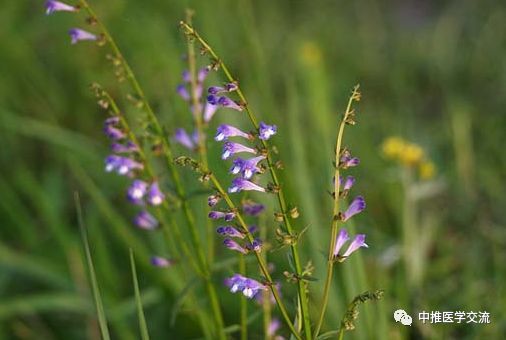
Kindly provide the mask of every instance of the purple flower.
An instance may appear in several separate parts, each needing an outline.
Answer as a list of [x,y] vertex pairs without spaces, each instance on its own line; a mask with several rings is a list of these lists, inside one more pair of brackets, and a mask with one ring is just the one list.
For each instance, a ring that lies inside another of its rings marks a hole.
[[120,120],[119,117],[111,117],[107,119],[106,119],[104,123],[104,127],[103,128],[104,134],[113,140],[117,140],[122,139],[127,135],[124,132],[116,127],[119,123]]
[[220,201],[221,197],[222,196],[218,195],[214,194],[216,195],[210,195],[208,198],[208,206],[212,207],[214,206]]
[[207,101],[213,105],[217,105],[222,107],[229,108],[239,111],[243,111],[243,107],[231,99],[225,96],[220,96],[212,95],[212,94],[207,97]]
[[269,138],[277,133],[277,126],[275,125],[268,125],[263,122],[260,122],[259,127],[259,138],[263,140],[266,140],[271,139]]
[[64,3],[59,1],[48,0],[45,5],[46,7],[46,15],[49,15],[55,12],[60,11],[74,12],[78,10],[78,8]]
[[243,158],[238,158],[233,161],[233,165],[230,170],[231,174],[236,174],[241,173],[244,179],[250,179],[255,173],[260,172],[260,170],[257,165],[261,161],[265,159],[265,156],[260,156],[246,160],[241,159]]
[[120,123],[120,117],[116,116],[114,116],[107,118],[104,122],[104,127],[108,125],[116,125]]
[[147,196],[147,202],[152,205],[155,206],[162,204],[165,198],[165,196],[161,190],[160,190],[158,182],[154,181],[151,185]]
[[127,196],[128,200],[135,204],[142,204],[142,200],[145,195],[147,192],[148,184],[145,182],[141,180],[136,179],[132,183],[127,192]]
[[173,260],[158,256],[154,256],[152,257],[151,258],[151,263],[153,266],[165,268],[170,267],[173,265],[174,265],[175,261]]
[[354,184],[355,180],[356,179],[352,176],[347,176],[347,177],[344,183],[343,190],[344,191],[349,191]]
[[226,221],[229,222],[233,220],[235,218],[236,214],[233,212],[232,211],[228,212],[215,211],[211,211],[210,213],[209,211],[208,217],[211,219],[218,219],[222,218]]
[[115,171],[121,175],[129,175],[133,170],[137,169],[141,170],[144,166],[140,163],[133,160],[129,158],[115,155],[111,155],[106,158],[105,163],[106,163],[105,170],[108,172]]
[[234,274],[233,276],[225,280],[225,285],[227,285],[232,293],[235,293],[239,291],[243,293],[243,295],[249,298],[253,298],[259,291],[263,290],[267,290],[267,287],[263,284],[253,279],[248,278],[243,276],[239,274]]
[[359,158],[355,157],[352,157],[349,151],[344,151],[340,159],[340,166],[345,169],[351,167],[357,166],[360,162]]
[[353,216],[361,212],[365,209],[366,205],[364,198],[361,196],[357,196],[352,202],[348,208],[342,215],[342,221],[344,222],[351,218]]
[[245,236],[246,235],[239,231],[235,228],[231,226],[221,226],[216,229],[216,231],[217,233],[223,236],[226,236],[239,238],[244,239]]
[[185,129],[181,128],[177,128],[175,132],[174,139],[177,142],[187,148],[191,150],[194,150],[196,146],[192,137],[187,133]]
[[197,74],[197,82],[202,84],[207,77],[210,71],[210,67],[208,66],[207,66],[200,69]]
[[217,141],[221,141],[226,140],[230,137],[234,137],[238,136],[240,137],[249,138],[250,136],[249,134],[237,128],[230,125],[224,124],[221,125],[217,127],[217,133],[215,136],[215,140]]
[[208,102],[207,102],[204,109],[203,118],[204,122],[208,123],[212,118],[216,112],[218,108],[218,105],[214,105]]
[[135,152],[139,151],[139,147],[134,143],[130,141],[129,140],[126,144],[116,143],[112,143],[111,146],[111,150],[116,153],[128,153]]
[[338,256],[339,254],[339,252],[343,245],[349,240],[349,236],[347,231],[345,230],[347,229],[341,229],[336,239],[336,241],[333,253],[334,256]]
[[97,40],[97,36],[91,33],[81,29],[77,28],[74,28],[69,30],[69,34],[71,38],[71,43],[75,45],[78,41],[89,40]]
[[208,93],[212,95],[220,94],[220,93],[236,91],[238,88],[237,84],[235,83],[228,83],[224,85],[226,86],[221,87],[219,86],[213,86],[208,88]]
[[184,84],[181,84],[177,86],[176,91],[185,101],[189,101],[190,99],[190,95],[186,88]]
[[336,239],[336,242],[333,254],[338,260],[340,262],[344,261],[348,257],[357,250],[362,247],[369,247],[365,242],[366,234],[360,234],[356,235],[354,239],[350,244],[344,254],[340,255],[339,252],[343,246],[349,239],[348,233],[345,229],[341,229],[339,234]]
[[236,241],[227,238],[227,239],[224,240],[223,243],[228,249],[237,251],[243,254],[247,254],[248,252],[248,250],[239,245]]
[[273,318],[269,324],[268,327],[267,332],[267,336],[270,338],[274,337],[275,334],[281,326],[281,322],[277,318]]
[[257,239],[254,240],[254,241],[247,245],[247,249],[251,251],[260,252],[262,247],[262,243],[261,240]]
[[243,145],[239,143],[229,142],[225,142],[223,147],[222,158],[223,160],[227,159],[234,154],[239,153],[245,152],[248,153],[256,154],[257,152],[256,150]]
[[262,192],[266,192],[265,188],[261,187],[254,183],[245,179],[241,178],[236,178],[232,181],[232,185],[229,187],[228,192],[230,193],[234,193],[239,192],[243,190],[248,191],[253,190]]
[[245,215],[246,214],[252,216],[257,216],[265,210],[265,206],[262,204],[256,203],[251,201],[247,201],[242,204],[242,209]]
[[141,211],[134,219],[134,223],[140,228],[144,229],[149,230],[155,229],[158,225],[158,222],[155,217],[152,216],[149,212],[145,211]]

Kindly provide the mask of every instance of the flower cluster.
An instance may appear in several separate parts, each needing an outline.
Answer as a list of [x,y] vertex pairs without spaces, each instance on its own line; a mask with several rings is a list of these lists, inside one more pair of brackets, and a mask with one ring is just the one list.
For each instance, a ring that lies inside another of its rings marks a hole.
[[239,274],[234,274],[233,276],[225,280],[225,285],[229,287],[231,292],[234,293],[238,292],[242,292],[244,296],[248,298],[252,298],[256,296],[258,292],[268,289],[267,286],[253,279],[245,277]]
[[407,141],[399,137],[388,137],[382,144],[381,148],[383,156],[388,159],[396,161],[404,166],[412,168],[417,168],[421,179],[426,180],[434,177],[436,169],[434,164],[427,156],[422,147],[416,144]]

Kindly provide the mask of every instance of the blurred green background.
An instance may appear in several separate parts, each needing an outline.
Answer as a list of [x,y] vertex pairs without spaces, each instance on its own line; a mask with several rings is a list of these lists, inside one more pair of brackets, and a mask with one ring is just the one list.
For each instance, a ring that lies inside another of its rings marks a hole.
[[[506,276],[505,184],[506,176],[506,155],[503,144],[506,138],[506,5],[500,1],[392,1],[365,0],[345,1],[251,0],[181,1],[139,1],[113,0],[90,3],[108,26],[137,75],[160,118],[171,131],[178,126],[190,128],[191,116],[174,90],[185,67],[186,42],[177,25],[188,6],[196,10],[195,25],[228,64],[246,92],[250,104],[263,120],[278,124],[279,132],[274,139],[285,165],[281,180],[301,213],[296,228],[310,227],[302,244],[304,262],[312,259],[319,281],[312,285],[312,308],[317,309],[321,293],[330,223],[332,162],[339,112],[343,111],[352,86],[360,82],[363,99],[357,106],[357,126],[346,130],[345,143],[363,162],[351,172],[358,178],[353,194],[364,194],[369,208],[355,220],[357,232],[366,232],[369,247],[338,267],[325,329],[337,329],[345,305],[356,295],[368,289],[385,289],[385,299],[361,307],[357,330],[346,335],[358,339],[501,339],[506,333]],[[163,249],[157,237],[135,229],[130,222],[135,211],[124,201],[126,179],[102,172],[108,142],[101,132],[104,117],[87,85],[97,80],[125,103],[101,49],[87,43],[71,45],[66,31],[74,26],[86,27],[82,16],[61,13],[45,17],[43,1],[3,1],[0,10],[0,339],[72,339],[99,338],[73,202],[73,192],[80,191],[97,273],[114,339],[137,339],[138,335],[127,248],[135,249],[148,324],[153,339],[200,337],[190,318],[179,316],[175,325],[170,322],[179,295],[160,289],[160,270],[149,267],[148,256]],[[436,165],[437,173],[432,181],[403,186],[399,167],[381,156],[380,142],[393,134],[419,144]],[[415,315],[421,311],[489,311],[491,324],[446,324],[420,325]],[[225,317],[227,324],[237,323],[236,296],[219,286],[220,298],[228,302]],[[415,316],[415,325],[408,330],[393,321],[392,312],[402,307]],[[224,121],[245,125],[247,120],[236,112],[218,113],[210,128]],[[420,266],[416,279],[409,279],[402,254],[410,254]],[[218,160],[219,144],[210,141],[212,166],[225,170],[227,166]],[[281,280],[286,261],[283,250],[272,255],[279,268],[274,276]],[[263,334],[252,326],[250,335],[254,340]],[[194,201],[195,208],[202,207],[204,195]],[[216,273],[215,282],[220,283],[225,273]],[[221,259],[233,256],[218,249]],[[188,185],[199,188],[190,175]],[[404,251],[407,242],[417,246]]]

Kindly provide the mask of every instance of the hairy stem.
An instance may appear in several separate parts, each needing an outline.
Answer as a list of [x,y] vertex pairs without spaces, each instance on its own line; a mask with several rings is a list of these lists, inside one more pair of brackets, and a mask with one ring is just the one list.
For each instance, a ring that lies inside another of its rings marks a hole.
[[314,337],[317,337],[322,326],[327,306],[333,274],[334,260],[334,256],[333,252],[335,245],[338,230],[339,220],[338,213],[339,215],[340,171],[339,167],[342,144],[344,133],[344,129],[347,123],[347,119],[352,112],[352,107],[353,101],[357,100],[361,97],[358,91],[359,85],[354,87],[345,111],[341,120],[337,137],[335,151],[335,162],[334,185],[334,197],[333,214],[331,226],[331,233],[329,245],[327,268],[327,272],[325,282],[321,309],[314,333]]

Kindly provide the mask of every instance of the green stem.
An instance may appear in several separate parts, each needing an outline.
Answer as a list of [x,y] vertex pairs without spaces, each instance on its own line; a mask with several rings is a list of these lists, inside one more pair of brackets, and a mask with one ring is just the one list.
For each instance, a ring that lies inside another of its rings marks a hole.
[[[240,305],[240,325],[241,329],[240,334],[240,339],[243,340],[247,340],[248,336],[247,329],[247,298],[243,296],[241,296]],[[244,276],[246,276],[247,275],[246,270],[245,260],[243,254],[239,254],[239,273]]]
[[335,245],[338,229],[339,221],[340,221],[338,217],[339,211],[340,175],[339,166],[344,129],[348,118],[352,112],[352,104],[354,100],[358,100],[359,96],[359,91],[358,93],[359,86],[357,85],[353,90],[352,94],[349,99],[346,109],[341,120],[336,142],[335,155],[334,191],[334,195],[333,216],[331,226],[331,233],[329,245],[327,268],[327,272],[325,282],[321,309],[314,333],[314,337],[316,338],[320,331],[324,318],[327,306],[333,274],[334,260],[334,256],[333,252]]
[[[267,141],[261,140],[262,146],[267,151],[267,160],[268,166],[274,185],[278,188],[277,197],[278,201],[283,217],[287,233],[291,236],[295,235],[289,219],[286,214],[287,210],[286,200],[278,179],[269,149]],[[225,64],[218,56],[211,47],[198,33],[192,26],[182,21],[180,25],[184,28],[187,33],[197,39],[206,51],[218,62],[226,77],[231,82],[236,81]],[[311,324],[309,314],[309,306],[306,291],[306,284],[302,279],[298,279],[298,291],[301,304],[301,311],[303,320],[306,339],[311,340],[312,336],[311,331]],[[250,120],[255,129],[258,130],[259,126],[255,116],[248,105],[244,94],[238,85],[237,93],[244,106]],[[298,278],[302,278],[302,268],[296,244],[291,244],[291,250],[296,272]]]

